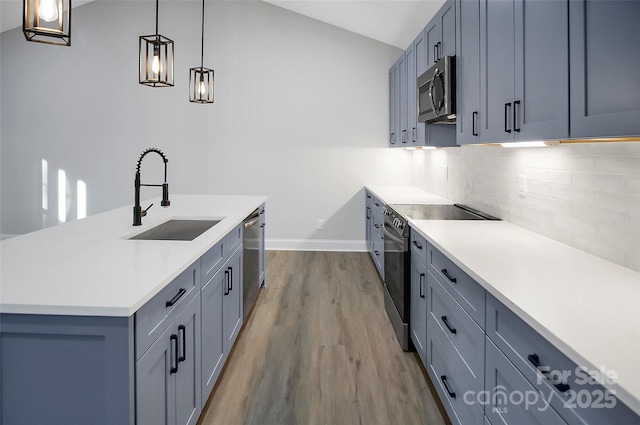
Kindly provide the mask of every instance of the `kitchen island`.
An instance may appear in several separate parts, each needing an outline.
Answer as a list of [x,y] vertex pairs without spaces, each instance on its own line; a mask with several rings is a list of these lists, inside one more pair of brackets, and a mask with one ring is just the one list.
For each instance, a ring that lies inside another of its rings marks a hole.
[[[242,221],[254,210],[264,204],[266,197],[257,196],[173,195],[170,208],[152,208],[139,227],[132,227],[132,207],[128,206],[69,223],[3,241],[1,245],[0,296],[0,350],[1,382],[0,417],[2,425],[40,423],[59,424],[132,424],[153,423],[160,419],[167,423],[193,424],[197,421],[203,402],[202,381],[216,378],[242,323]],[[191,241],[133,240],[128,239],[172,219],[220,220],[217,224]],[[229,334],[222,327],[210,330],[212,343],[205,342],[204,334],[211,323],[199,323],[201,314],[228,322]],[[213,367],[201,365],[200,349],[215,349],[218,342],[221,350]],[[201,310],[201,291],[208,300],[217,314]],[[236,316],[221,315],[232,292],[236,304],[227,309]],[[205,369],[214,371],[211,376],[203,376]],[[157,400],[166,400],[166,405],[155,405]]]

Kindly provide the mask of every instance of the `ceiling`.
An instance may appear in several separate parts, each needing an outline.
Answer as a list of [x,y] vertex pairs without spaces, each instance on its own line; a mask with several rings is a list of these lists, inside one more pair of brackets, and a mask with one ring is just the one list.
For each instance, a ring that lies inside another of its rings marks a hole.
[[[262,0],[266,2],[358,34],[403,49],[407,47],[426,23],[443,4],[445,0]],[[22,8],[22,0],[0,0],[1,32],[21,26]],[[73,8],[93,0],[73,0]],[[222,1],[220,0],[206,0],[210,1]]]

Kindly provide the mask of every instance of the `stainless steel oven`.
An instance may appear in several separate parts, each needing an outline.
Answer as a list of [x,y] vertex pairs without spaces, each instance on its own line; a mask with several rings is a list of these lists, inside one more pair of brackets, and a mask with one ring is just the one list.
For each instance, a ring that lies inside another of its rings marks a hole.
[[384,221],[384,252],[385,308],[389,316],[403,351],[409,351],[413,350],[410,334],[410,279],[411,265],[409,241],[410,237],[408,219],[437,220],[498,220],[498,219],[464,205],[393,204],[395,205],[388,205],[383,209]]

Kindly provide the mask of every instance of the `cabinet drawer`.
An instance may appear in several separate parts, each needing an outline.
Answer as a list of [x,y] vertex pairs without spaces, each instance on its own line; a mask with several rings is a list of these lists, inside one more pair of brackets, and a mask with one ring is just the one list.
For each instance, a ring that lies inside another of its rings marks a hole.
[[224,238],[215,245],[204,254],[201,258],[201,286],[204,286],[215,274],[224,263],[226,250],[226,238]]
[[488,393],[484,398],[486,402],[485,413],[492,423],[515,425],[526,424],[567,425],[548,402],[548,394],[538,392],[488,338],[486,345],[486,389]]
[[243,226],[244,225],[240,224],[226,235],[224,239],[225,243],[225,250],[224,254],[227,256],[233,253],[237,248],[242,241],[243,230]]
[[[601,423],[639,423],[640,418],[602,386],[588,379],[588,374],[494,297],[487,294],[487,335],[530,383],[548,397],[552,394],[551,404],[568,424]],[[539,369],[533,363],[539,364]]]
[[382,214],[378,212],[374,212],[372,213],[373,221],[374,232],[378,232],[379,231],[383,236],[384,228],[384,220]]
[[469,388],[457,369],[451,361],[453,348],[449,341],[437,334],[428,334],[427,353],[428,363],[427,370],[452,424],[457,425],[484,425],[484,416],[482,406],[475,402],[475,393]]
[[476,282],[442,253],[429,244],[427,250],[427,265],[432,274],[476,322],[484,329],[485,311],[485,290]]
[[429,325],[428,334],[435,331],[451,342],[454,351],[452,360],[456,361],[458,369],[462,377],[467,383],[471,390],[478,392],[482,390],[484,385],[484,357],[480,354],[484,352],[485,333],[428,271],[428,316],[427,321]]
[[136,312],[135,317],[135,332],[136,360],[138,360],[167,327],[182,309],[199,293],[200,283],[200,263],[197,262],[188,268]]
[[411,261],[417,260],[426,265],[427,263],[427,242],[425,238],[421,236],[418,232],[411,228],[410,235]]

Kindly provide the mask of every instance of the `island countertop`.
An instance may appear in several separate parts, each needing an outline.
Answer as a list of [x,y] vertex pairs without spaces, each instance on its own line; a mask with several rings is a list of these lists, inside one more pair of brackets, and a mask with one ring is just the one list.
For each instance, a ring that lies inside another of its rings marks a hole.
[[[191,195],[171,195],[171,207],[161,209],[159,199],[150,199],[157,207],[150,209],[141,226],[132,226],[132,205],[5,240],[0,243],[0,313],[100,316],[131,316],[144,304],[238,225],[255,209],[267,200],[263,196]],[[127,239],[171,219],[213,219],[222,221],[191,241],[137,240]]]

